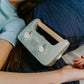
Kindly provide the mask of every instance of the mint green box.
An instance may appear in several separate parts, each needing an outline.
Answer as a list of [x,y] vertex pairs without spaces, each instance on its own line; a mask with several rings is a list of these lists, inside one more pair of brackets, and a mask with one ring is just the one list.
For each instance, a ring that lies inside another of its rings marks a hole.
[[41,19],[36,19],[34,20],[24,28],[18,36],[18,38],[21,42],[32,54],[42,65],[47,66],[52,66],[59,58],[60,60],[60,58],[65,51],[68,47],[70,43],[66,40],[64,40],[64,39],[58,42],[57,44],[53,45],[48,42],[45,38],[46,37],[44,37],[37,32],[38,24],[38,23],[40,20]]

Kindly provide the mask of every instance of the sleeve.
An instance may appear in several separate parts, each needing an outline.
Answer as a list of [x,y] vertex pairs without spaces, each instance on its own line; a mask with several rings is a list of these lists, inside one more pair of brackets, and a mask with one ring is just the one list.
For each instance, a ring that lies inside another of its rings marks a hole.
[[7,41],[13,45],[14,48],[18,40],[17,37],[19,33],[25,26],[25,22],[21,19],[16,19],[14,20],[13,20],[6,24],[4,28],[1,30],[0,35],[0,39],[6,40]]

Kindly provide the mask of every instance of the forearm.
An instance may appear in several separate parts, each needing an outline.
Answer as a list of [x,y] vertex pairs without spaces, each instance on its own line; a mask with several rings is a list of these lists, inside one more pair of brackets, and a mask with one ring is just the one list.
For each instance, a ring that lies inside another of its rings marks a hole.
[[84,73],[83,75],[84,71],[83,69],[79,70],[81,69],[72,68],[68,68],[71,67],[70,65],[69,67],[67,66],[67,68],[63,68],[59,70],[51,71],[47,72],[33,73],[16,73],[4,72],[0,72],[0,84],[12,84],[10,83],[15,84],[60,84],[65,82],[69,82],[78,80],[82,80],[83,79],[84,81]]
[[61,72],[58,70],[56,71],[45,72],[37,73],[16,73],[4,72],[0,72],[0,84],[60,84],[61,82],[61,74],[58,74]]
[[76,72],[73,74],[72,72],[71,76],[72,74],[72,78],[68,76],[67,82],[72,81],[80,80],[84,80],[84,71],[82,70],[78,72]]
[[[67,82],[69,82],[79,80],[84,80],[84,69],[71,68],[69,68],[65,69],[67,68],[63,69],[65,68],[61,69],[62,71],[62,76],[63,74],[62,79],[62,83]],[[71,67],[73,66],[68,66]],[[66,66],[65,65],[65,67],[66,67]]]
[[3,66],[7,59],[9,54],[13,47],[10,43],[4,40],[0,39],[0,71],[2,67]]

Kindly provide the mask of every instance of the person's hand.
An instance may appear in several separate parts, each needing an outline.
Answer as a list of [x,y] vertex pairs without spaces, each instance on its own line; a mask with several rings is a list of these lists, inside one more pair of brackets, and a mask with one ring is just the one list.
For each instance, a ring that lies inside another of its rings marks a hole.
[[61,69],[62,71],[62,76],[63,74],[62,78],[63,80],[61,81],[65,82],[68,82],[77,80],[81,80],[84,79],[84,69],[78,69],[74,67],[76,66],[72,65],[68,65],[66,66]]
[[79,67],[84,67],[84,56],[81,56],[81,58],[78,58],[74,59],[74,63],[75,61],[74,66]]
[[68,66],[64,66],[61,70],[65,73],[73,73],[74,71],[77,72],[75,71],[80,71],[80,69],[78,69],[73,65],[66,65]]

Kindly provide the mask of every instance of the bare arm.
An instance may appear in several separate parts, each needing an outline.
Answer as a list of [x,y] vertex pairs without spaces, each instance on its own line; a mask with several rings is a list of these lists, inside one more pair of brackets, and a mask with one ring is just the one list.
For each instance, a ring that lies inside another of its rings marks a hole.
[[9,54],[13,47],[10,43],[4,40],[0,39],[0,71],[2,67],[3,66],[7,59]]
[[68,82],[76,80],[84,79],[84,73],[83,75],[84,71],[82,68],[81,70],[79,69],[74,68],[71,66],[67,66],[63,68],[62,69],[48,72],[33,73],[16,73],[4,72],[0,72],[0,84],[12,84],[10,83],[15,84],[60,84],[66,82]]
[[[47,72],[37,73],[16,73],[4,72],[0,72],[0,84],[12,84],[10,83],[15,84],[25,84],[23,83],[28,84],[58,84],[62,83],[76,80],[80,80],[84,79],[84,69],[78,69],[74,68],[71,66],[67,66],[59,70]],[[0,70],[7,59],[9,54],[13,47],[12,46],[10,43],[4,40],[1,40],[0,38]]]
[[61,74],[59,74],[59,70],[57,71],[48,72],[36,73],[14,73],[4,72],[0,72],[0,84],[60,84],[61,80],[60,82],[61,78]]
[[[0,84],[12,84],[10,83],[15,84],[25,84],[23,83],[28,84],[49,84],[53,82],[57,83],[58,84],[59,84],[61,78],[61,74],[57,73],[61,71],[60,70],[56,70],[58,71],[50,72],[36,73],[16,73],[4,72],[0,71]],[[12,46],[10,43],[4,40],[0,39],[0,70],[4,64],[5,63],[7,59],[9,54],[13,47]]]
[[66,82],[74,81],[79,80],[84,80],[84,69],[79,69],[75,68],[74,64],[72,67],[72,65],[68,65],[66,66],[61,69],[62,71],[63,77],[62,75],[63,79],[62,77],[63,81],[62,79],[63,83]]

